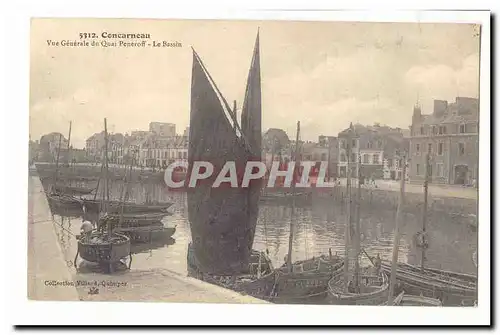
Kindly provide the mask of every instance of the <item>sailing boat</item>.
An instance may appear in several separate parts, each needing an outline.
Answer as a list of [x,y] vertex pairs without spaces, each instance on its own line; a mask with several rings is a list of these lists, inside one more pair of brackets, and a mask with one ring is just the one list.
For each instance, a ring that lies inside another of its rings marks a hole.
[[[84,195],[92,193],[95,189],[96,188],[83,187],[79,186],[63,185],[59,185],[55,184],[53,188],[54,192],[72,195]],[[71,139],[71,135],[72,123],[70,120],[69,129],[68,139],[67,152],[67,158],[66,167],[70,168],[71,158],[70,160],[71,146],[70,147]]]
[[[132,259],[130,245],[130,238],[122,234],[117,233],[113,231],[114,226],[110,221],[106,220],[106,214],[107,204],[109,200],[108,169],[108,147],[107,124],[106,119],[104,119],[105,138],[104,163],[103,168],[104,174],[103,203],[102,207],[104,216],[104,220],[99,220],[102,224],[95,230],[84,232],[77,237],[78,245],[77,253],[75,256],[74,265],[76,268],[76,262],[79,255],[86,261],[96,263],[107,267],[108,272],[113,272],[117,264],[122,262],[124,258],[129,257],[128,269],[130,267]],[[122,218],[119,219],[121,224]]]
[[50,184],[49,190],[46,194],[51,211],[54,212],[60,210],[75,210],[73,209],[81,210],[81,200],[71,195],[65,194],[58,191],[56,187],[58,181],[59,171],[59,163],[61,146],[62,138],[62,134],[59,134],[59,138],[57,152],[56,161],[56,165],[52,184]]
[[[430,298],[438,298],[446,305],[473,305],[477,297],[477,277],[472,275],[430,268],[424,266],[425,256],[425,251],[428,246],[425,236],[426,236],[427,207],[428,185],[430,176],[429,171],[429,154],[426,155],[426,174],[424,184],[424,205],[422,219],[422,231],[418,236],[418,245],[422,251],[422,257],[420,267],[405,263],[397,262],[397,258],[394,258],[392,263],[388,262],[382,262],[381,267],[385,273],[389,273],[394,272],[394,279],[398,281],[406,293],[417,295],[423,295]],[[403,177],[402,183],[405,181]]]
[[[188,154],[188,181],[195,161],[210,161],[214,166],[213,176],[217,175],[225,163],[229,161],[235,162],[237,171],[242,171],[248,161],[261,161],[261,99],[259,34],[257,34],[252,61],[248,77],[240,127],[233,111],[211,77],[198,54],[193,50],[192,80],[191,87],[190,136]],[[198,270],[205,274],[220,275],[238,275],[248,272],[251,257],[258,212],[258,204],[260,193],[260,180],[253,180],[247,188],[213,188],[211,179],[200,183],[188,191],[188,211],[192,240],[192,257]]]
[[[344,260],[334,255],[315,257],[308,259],[295,262],[292,261],[292,253],[294,230],[295,208],[296,201],[295,192],[295,185],[299,175],[295,172],[292,180],[292,198],[290,230],[289,237],[289,246],[288,253],[285,264],[275,271],[275,282],[271,296],[271,301],[275,302],[296,303],[312,302],[313,300],[324,297],[327,291],[327,286],[330,279],[335,272],[342,268]],[[297,128],[294,161],[295,159],[295,171],[299,171],[300,161],[299,149],[300,127],[300,120],[297,124]]]
[[[161,220],[165,216],[170,215],[170,213],[166,210],[174,204],[171,202],[157,202],[153,203],[148,201],[145,203],[137,203],[128,201],[128,196],[129,192],[127,187],[126,198],[122,201],[109,201],[107,205],[108,206],[107,210],[110,215],[114,215],[116,221],[120,213],[121,213],[126,221],[130,221],[135,219],[135,221],[150,222]],[[94,212],[97,213],[101,211],[100,205],[101,207],[102,202],[94,196],[94,199],[82,199],[86,211]],[[126,185],[131,181],[133,164],[132,160],[129,167],[129,177]],[[126,179],[127,170],[125,168],[125,174],[124,179]]]
[[[361,165],[360,156],[358,159],[358,174],[357,207],[356,228],[353,235],[351,231],[351,224],[353,211],[351,185],[350,151],[354,129],[351,123],[348,133],[347,148],[347,193],[348,201],[347,218],[345,234],[345,258],[344,269],[340,269],[335,272],[328,284],[328,300],[330,304],[347,305],[382,305],[387,302],[387,297],[389,290],[389,283],[387,275],[376,267],[363,269],[363,272],[359,267],[360,245],[359,235],[360,231],[359,223],[360,217],[360,198],[361,190],[359,181],[361,180]],[[354,235],[354,244],[355,250],[354,257],[355,267],[352,281],[349,280],[351,276],[349,269],[349,253],[348,249],[351,241],[350,236]],[[398,215],[400,210],[398,206]]]

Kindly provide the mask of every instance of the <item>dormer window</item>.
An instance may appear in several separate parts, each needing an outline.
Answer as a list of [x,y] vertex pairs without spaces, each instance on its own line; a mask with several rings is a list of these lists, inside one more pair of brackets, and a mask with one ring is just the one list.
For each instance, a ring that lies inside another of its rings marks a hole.
[[446,126],[439,126],[439,134],[441,135],[446,134]]
[[424,135],[425,133],[424,127],[422,125],[420,128],[420,135]]
[[436,126],[432,126],[432,134],[435,135],[437,134],[437,127]]

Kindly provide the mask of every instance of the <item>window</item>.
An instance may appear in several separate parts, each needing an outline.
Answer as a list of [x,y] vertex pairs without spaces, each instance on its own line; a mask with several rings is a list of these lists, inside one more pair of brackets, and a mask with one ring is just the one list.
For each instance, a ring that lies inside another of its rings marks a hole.
[[356,154],[354,153],[352,153],[351,156],[351,162],[357,162]]
[[322,161],[326,161],[327,159],[327,154],[326,153],[322,153],[321,155],[321,159]]
[[392,167],[392,159],[387,159],[387,165],[389,168]]
[[424,127],[422,125],[420,128],[420,133],[421,135],[425,135]]
[[345,141],[344,140],[340,140],[339,145],[341,149],[345,149],[346,145],[345,147]]
[[460,152],[458,152],[460,156],[463,156],[465,153],[465,144],[463,143],[458,143],[458,151]]
[[373,164],[379,164],[379,156],[378,154],[374,154],[373,157]]
[[444,177],[444,167],[442,163],[438,163],[436,164],[437,170],[437,176],[440,177]]
[[420,164],[416,164],[416,175],[420,175]]
[[462,133],[466,133],[466,126],[465,124],[461,124],[460,127],[459,132]]
[[372,142],[368,142],[367,144],[367,148],[370,149],[372,148]]
[[439,144],[438,142],[438,155],[443,155],[443,149],[444,145],[441,141]]
[[346,160],[346,156],[345,153],[341,153],[340,157],[340,161],[343,162],[347,161]]
[[369,162],[369,156],[368,154],[364,154],[363,157],[363,163],[368,164]]
[[182,153],[180,152],[178,152],[178,159],[182,159]]
[[432,143],[428,143],[428,153],[432,153]]
[[356,141],[354,138],[352,141],[352,148],[355,148],[356,146]]
[[381,148],[382,146],[382,142],[383,141],[379,140],[377,142],[377,148]]
[[438,131],[436,130],[438,130],[436,126],[432,126],[432,134],[435,135],[436,135]]
[[431,177],[433,175],[432,172],[432,164],[430,164],[432,163],[428,164],[428,170],[427,172],[429,177]]
[[420,153],[420,144],[417,143],[415,147],[416,153],[418,156]]
[[439,126],[439,134],[441,135],[446,134],[446,126]]

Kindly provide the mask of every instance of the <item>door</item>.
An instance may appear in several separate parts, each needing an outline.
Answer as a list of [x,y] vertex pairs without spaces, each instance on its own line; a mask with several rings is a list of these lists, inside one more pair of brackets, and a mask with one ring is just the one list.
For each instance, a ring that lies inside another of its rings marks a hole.
[[462,185],[466,184],[467,179],[468,167],[465,165],[459,165],[455,166],[455,182],[453,183]]

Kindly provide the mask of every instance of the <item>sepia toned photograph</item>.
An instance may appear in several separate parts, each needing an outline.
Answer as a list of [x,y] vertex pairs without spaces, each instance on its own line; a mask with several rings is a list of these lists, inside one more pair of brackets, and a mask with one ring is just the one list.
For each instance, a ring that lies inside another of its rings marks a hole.
[[[30,19],[28,233],[28,299],[51,301],[99,301],[387,306],[478,308],[478,253],[491,253],[478,246],[478,211],[481,25],[468,23],[235,20],[34,18]],[[489,221],[481,223],[489,231]]]

